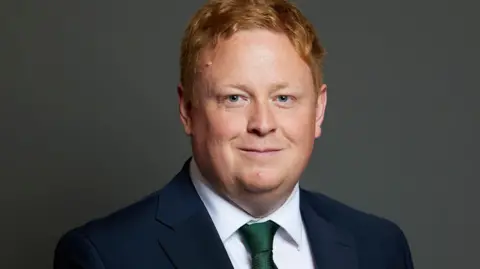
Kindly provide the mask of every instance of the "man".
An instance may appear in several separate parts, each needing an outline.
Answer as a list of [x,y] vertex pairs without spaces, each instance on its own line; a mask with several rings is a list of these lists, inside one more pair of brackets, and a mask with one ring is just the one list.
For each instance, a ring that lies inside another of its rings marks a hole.
[[90,222],[69,232],[60,241],[55,252],[55,269],[82,269],[215,269],[237,268],[242,269],[409,269],[413,268],[409,248],[402,231],[393,223],[355,210],[322,195],[301,189],[298,182],[312,152],[314,140],[320,136],[326,103],[326,88],[322,79],[322,62],[324,50],[317,39],[312,26],[293,5],[284,0],[218,0],[209,2],[196,13],[186,30],[181,49],[181,82],[178,88],[180,117],[186,133],[191,137],[193,156],[171,182],[161,190],[138,202],[107,217]]

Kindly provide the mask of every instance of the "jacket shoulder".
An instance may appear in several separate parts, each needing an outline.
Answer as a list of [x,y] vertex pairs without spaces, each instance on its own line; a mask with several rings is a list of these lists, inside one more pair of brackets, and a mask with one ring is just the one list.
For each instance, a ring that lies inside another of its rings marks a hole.
[[362,211],[344,203],[334,199],[324,194],[305,190],[302,190],[302,195],[319,215],[336,226],[338,226],[351,231],[372,230],[382,229],[393,230],[399,229],[399,226],[391,220],[369,213]]
[[360,260],[367,263],[366,261],[382,260],[381,264],[388,264],[394,268],[413,268],[413,264],[409,245],[402,229],[394,222],[385,218],[361,211],[343,203],[333,199],[323,194],[304,190],[302,190],[303,199],[305,199],[317,214],[335,227],[350,234],[354,239]]
[[155,192],[131,204],[117,210],[105,216],[91,220],[80,226],[75,229],[80,230],[85,234],[96,238],[114,236],[122,233],[124,238],[126,234],[131,234],[137,231],[143,231],[153,224],[158,203],[158,192]]
[[[158,194],[155,193],[103,217],[97,218],[89,221],[64,233],[58,242],[55,251],[55,268],[66,268],[70,266],[72,261],[76,263],[88,263],[88,266],[83,268],[104,268],[93,266],[93,264],[100,264],[117,265],[121,261],[125,263],[129,261],[125,256],[128,252],[129,257],[146,257],[149,255],[154,256],[159,254],[151,250],[157,249],[143,247],[156,244],[156,237],[154,233],[158,224],[155,221],[155,214],[158,202]],[[149,251],[153,253],[144,253]]]

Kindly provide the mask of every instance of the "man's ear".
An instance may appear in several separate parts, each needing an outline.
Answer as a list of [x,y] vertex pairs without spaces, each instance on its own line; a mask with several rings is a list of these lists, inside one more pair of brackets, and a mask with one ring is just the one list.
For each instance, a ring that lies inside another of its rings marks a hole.
[[184,127],[185,133],[190,136],[192,131],[191,108],[191,102],[185,98],[185,94],[184,89],[182,84],[177,85],[177,90],[179,102],[179,106],[180,118]]
[[316,138],[320,137],[321,133],[322,133],[321,126],[323,122],[326,108],[327,100],[327,86],[328,85],[324,84],[320,87],[317,99],[316,108],[315,136]]

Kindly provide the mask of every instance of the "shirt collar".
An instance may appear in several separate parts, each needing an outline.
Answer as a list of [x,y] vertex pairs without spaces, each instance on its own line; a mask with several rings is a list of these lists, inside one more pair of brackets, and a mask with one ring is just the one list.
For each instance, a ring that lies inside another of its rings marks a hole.
[[303,224],[300,211],[300,203],[299,184],[296,185],[291,195],[281,207],[268,216],[258,219],[253,217],[219,195],[209,186],[207,182],[202,176],[194,159],[192,158],[190,164],[190,177],[195,188],[210,215],[223,243],[230,238],[242,226],[249,223],[260,222],[271,220],[278,224],[284,230],[288,236],[287,240],[291,241],[298,249],[301,245],[302,241]]

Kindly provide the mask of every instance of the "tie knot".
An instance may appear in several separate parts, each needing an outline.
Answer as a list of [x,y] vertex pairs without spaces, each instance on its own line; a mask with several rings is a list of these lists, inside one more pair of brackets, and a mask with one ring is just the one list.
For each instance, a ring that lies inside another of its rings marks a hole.
[[279,227],[275,222],[271,221],[266,221],[268,222],[257,223],[243,226],[239,229],[240,233],[249,249],[252,256],[254,256],[260,253],[268,251],[272,251],[273,245],[273,239],[276,232]]

